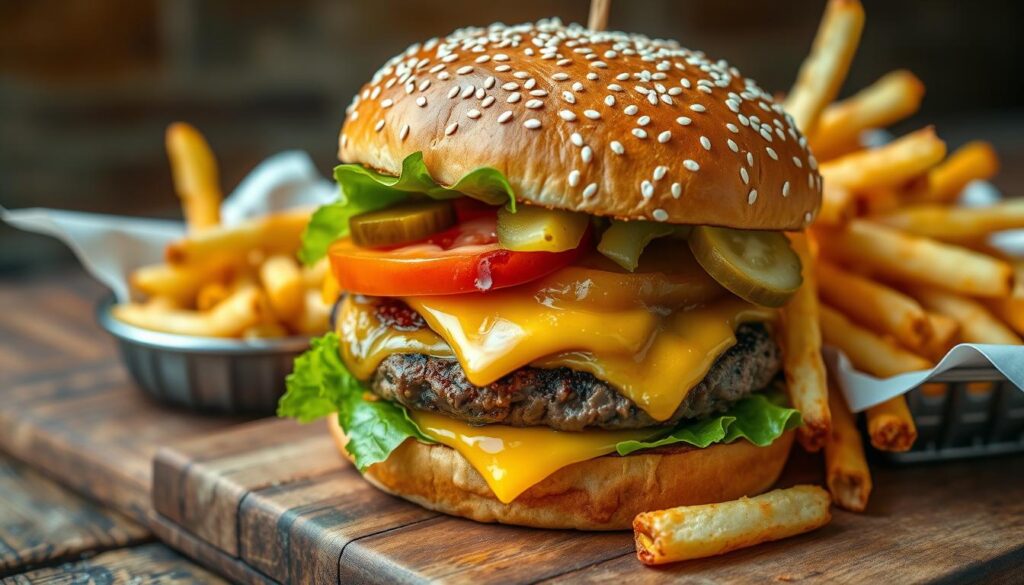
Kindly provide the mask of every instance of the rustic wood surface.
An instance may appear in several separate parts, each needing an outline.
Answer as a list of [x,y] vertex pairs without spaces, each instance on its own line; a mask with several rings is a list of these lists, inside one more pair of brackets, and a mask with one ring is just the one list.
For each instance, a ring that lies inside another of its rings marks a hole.
[[121,583],[139,584],[150,583],[166,585],[179,584],[196,584],[217,585],[226,583],[223,579],[198,566],[161,544],[149,544],[133,548],[127,548],[103,553],[86,560],[36,570],[4,579],[3,583],[13,585],[43,584],[62,585]]

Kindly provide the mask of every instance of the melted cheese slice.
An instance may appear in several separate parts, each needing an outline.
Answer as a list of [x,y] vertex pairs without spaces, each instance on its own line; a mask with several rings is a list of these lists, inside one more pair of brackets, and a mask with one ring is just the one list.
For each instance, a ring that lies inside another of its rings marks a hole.
[[544,427],[532,427],[520,428],[501,425],[474,426],[434,413],[410,411],[410,416],[427,436],[438,442],[455,449],[480,473],[501,502],[508,504],[529,488],[563,467],[614,452],[616,443],[628,440],[639,440],[651,436],[652,430],[614,431],[560,432]]

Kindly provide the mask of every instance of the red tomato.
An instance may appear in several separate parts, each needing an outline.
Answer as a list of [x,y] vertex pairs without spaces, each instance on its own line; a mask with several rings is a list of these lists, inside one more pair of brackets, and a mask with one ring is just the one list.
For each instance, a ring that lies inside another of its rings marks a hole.
[[343,290],[355,293],[377,296],[407,296],[457,294],[488,291],[522,284],[547,275],[575,260],[588,243],[587,235],[579,248],[562,252],[517,252],[501,248],[495,235],[496,215],[469,220],[430,237],[424,242],[387,250],[360,248],[347,239],[337,241],[330,248],[328,254],[334,276]]

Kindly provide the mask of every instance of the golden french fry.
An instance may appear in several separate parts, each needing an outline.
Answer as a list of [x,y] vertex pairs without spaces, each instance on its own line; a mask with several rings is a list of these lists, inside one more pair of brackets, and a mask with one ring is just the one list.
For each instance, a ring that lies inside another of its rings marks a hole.
[[295,331],[307,335],[320,335],[328,331],[332,305],[324,302],[320,291],[312,290],[306,290],[304,294],[304,302],[301,310],[292,324]]
[[201,287],[197,293],[195,303],[196,309],[203,311],[209,310],[229,297],[231,292],[228,286],[220,282],[215,281],[206,284]]
[[942,160],[946,152],[945,143],[936,136],[933,128],[929,127],[897,139],[880,147],[860,150],[820,164],[820,172],[826,184],[832,183],[854,191],[891,186],[898,186],[920,175]]
[[878,187],[874,188],[862,190],[857,192],[855,199],[856,216],[873,216],[889,212],[900,207],[903,202],[904,195],[903,190],[891,187]]
[[205,284],[212,281],[223,281],[233,272],[233,268],[225,263],[207,262],[184,267],[169,266],[164,264],[144,266],[135,270],[129,277],[129,281],[133,288],[148,296],[166,296],[174,299],[179,306],[191,306],[198,291]]
[[328,259],[325,257],[311,265],[301,267],[304,286],[311,289],[321,289],[324,285],[324,281],[330,271]]
[[820,160],[825,161],[847,152],[850,144],[858,141],[862,132],[871,129],[885,127],[913,114],[919,108],[924,92],[924,84],[909,71],[899,70],[887,74],[850,98],[830,105],[823,112],[813,135],[808,139],[812,150]]
[[310,210],[297,210],[279,213],[251,220],[232,227],[218,227],[193,234],[168,246],[166,253],[167,262],[172,265],[192,264],[210,259],[227,258],[237,262],[246,262],[251,251],[256,250],[264,250],[270,253],[292,253],[299,248],[301,236],[311,214]]
[[323,285],[321,289],[321,298],[324,303],[330,306],[334,304],[342,293],[343,292],[337,280],[329,270],[323,281]]
[[907,372],[927,369],[931,367],[931,362],[922,357],[902,348],[892,341],[852,322],[837,310],[823,303],[820,308],[820,318],[823,337],[825,342],[843,351],[857,369],[877,377],[886,378]]
[[859,0],[830,0],[827,6],[809,54],[802,64],[795,84],[785,102],[785,109],[792,115],[797,126],[805,135],[813,135],[821,113],[829,103],[833,101],[846,77],[860,38],[864,23],[864,12]]
[[204,312],[184,310],[158,310],[135,304],[116,305],[111,311],[115,317],[129,324],[152,330],[185,335],[205,337],[237,337],[246,329],[261,322],[264,317],[261,307],[260,290],[250,287],[238,291],[209,311]]
[[828,404],[826,369],[821,356],[822,337],[818,320],[818,302],[813,256],[808,245],[806,233],[788,233],[792,247],[800,257],[804,282],[781,312],[781,344],[783,352],[783,365],[790,401],[801,414],[804,424],[799,428],[798,437],[806,450],[816,452],[824,446],[830,431],[831,421]]
[[912,350],[921,351],[932,335],[931,324],[925,311],[916,300],[894,289],[861,276],[847,272],[826,261],[819,261],[817,268],[819,294],[825,302],[861,323],[884,335],[891,335],[904,346]]
[[929,309],[956,320],[960,327],[960,334],[963,341],[970,343],[1019,345],[1023,342],[1020,337],[990,312],[978,301],[937,289],[924,287],[914,287],[911,292]]
[[917,434],[916,426],[907,404],[905,396],[899,395],[868,409],[867,414],[867,428],[871,443],[876,449],[893,452],[903,452],[908,451],[916,440]]
[[929,172],[927,187],[918,198],[923,201],[942,202],[954,201],[970,181],[989,179],[999,171],[999,159],[994,149],[989,143],[982,141],[974,141],[964,145],[955,151],[944,161]]
[[849,222],[842,230],[821,229],[815,232],[825,257],[839,259],[865,267],[871,271],[897,280],[927,284],[973,296],[990,297],[1004,297],[1010,294],[1014,271],[1008,263],[964,248],[909,234],[867,220],[857,219]]
[[863,511],[866,507],[872,487],[870,471],[867,464],[861,435],[856,426],[855,418],[848,408],[843,395],[833,387],[829,393],[830,410],[832,414],[832,429],[828,441],[825,446],[826,480],[833,502],[845,509],[855,511]]
[[818,224],[830,226],[841,226],[851,219],[855,214],[855,207],[856,199],[851,191],[841,186],[825,182],[823,187],[822,202],[819,213],[815,220]]
[[297,262],[293,257],[285,254],[277,254],[264,261],[259,270],[260,281],[267,294],[269,301],[274,313],[279,319],[287,321],[293,318],[302,310],[303,298],[305,289],[301,271]]
[[143,304],[147,309],[156,310],[162,310],[181,309],[182,305],[175,298],[168,296],[161,296],[153,296],[146,300]]
[[988,299],[984,301],[989,310],[1001,319],[1015,331],[1018,335],[1024,335],[1024,298],[1012,296],[1002,299]]
[[714,504],[687,506],[666,510],[647,512],[637,515],[633,523],[638,559],[645,564],[655,565],[723,554],[735,550],[804,533],[824,526],[831,519],[829,495],[823,488],[810,485],[800,485],[789,488],[771,491],[755,497]]
[[218,182],[218,173],[216,160],[208,144],[199,131],[189,124],[179,122],[169,125],[166,134],[166,147],[169,156],[175,188],[182,201],[184,214],[190,231],[205,229],[219,224],[222,195]]
[[949,242],[968,242],[984,238],[993,232],[1024,228],[1024,200],[1013,199],[982,207],[953,207],[941,204],[922,205],[907,207],[871,218],[875,221],[912,234]]
[[944,315],[928,312],[928,318],[932,333],[920,354],[934,361],[938,361],[953,347],[958,343],[960,330],[959,322]]

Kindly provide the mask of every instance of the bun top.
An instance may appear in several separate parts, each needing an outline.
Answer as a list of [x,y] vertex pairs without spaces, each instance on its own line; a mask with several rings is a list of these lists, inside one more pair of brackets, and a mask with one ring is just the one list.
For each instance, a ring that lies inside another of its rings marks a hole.
[[815,160],[791,118],[771,96],[724,61],[713,61],[674,42],[619,32],[597,32],[551,19],[532,24],[460,29],[448,37],[413,45],[387,62],[352,100],[340,137],[339,157],[396,176],[406,155],[420,151],[434,180],[448,186],[478,167],[495,167],[507,177],[520,202],[614,217],[755,229],[801,229],[811,222],[820,204],[822,183]]

